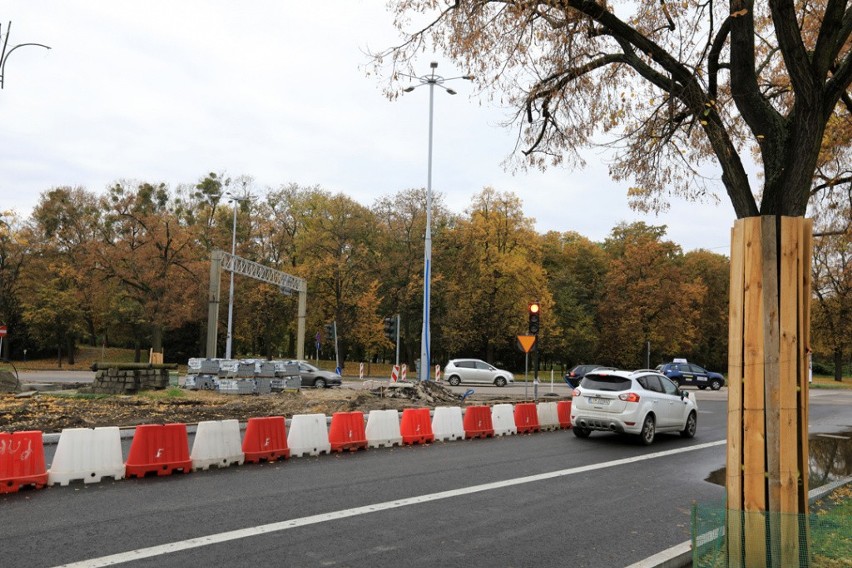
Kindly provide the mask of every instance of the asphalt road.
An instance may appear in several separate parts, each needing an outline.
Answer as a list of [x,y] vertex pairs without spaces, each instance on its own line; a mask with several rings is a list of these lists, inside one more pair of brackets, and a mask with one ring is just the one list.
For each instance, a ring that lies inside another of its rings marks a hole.
[[[204,566],[544,566],[607,567],[628,565],[688,539],[691,503],[721,501],[724,489],[704,480],[710,472],[724,465],[725,400],[705,400],[700,394],[700,427],[694,441],[663,435],[649,449],[610,434],[595,434],[583,441],[564,431],[482,440],[473,440],[292,459],[277,464],[251,465],[166,477],[51,488],[0,496],[0,522],[5,544],[0,549],[0,566],[30,568],[76,562],[88,567],[110,565],[117,559],[132,567]],[[816,397],[811,406],[812,426],[825,431],[852,426],[852,392]]]
[[[699,434],[693,441],[664,434],[649,448],[610,434],[595,434],[583,441],[564,431],[481,440],[470,440],[291,459],[277,464],[251,465],[174,476],[24,491],[0,496],[0,523],[4,537],[0,563],[3,568],[56,566],[68,563],[89,567],[119,564],[129,566],[388,566],[553,566],[598,567],[625,566],[689,539],[691,503],[720,502],[725,490],[705,480],[711,472],[725,465],[726,388],[719,392],[699,392]],[[852,431],[852,392],[812,391],[811,431]]]

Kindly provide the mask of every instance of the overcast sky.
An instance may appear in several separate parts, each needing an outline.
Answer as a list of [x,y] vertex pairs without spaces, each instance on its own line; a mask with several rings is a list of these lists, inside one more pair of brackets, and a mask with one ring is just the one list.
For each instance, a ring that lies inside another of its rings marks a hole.
[[[32,42],[50,45],[51,50],[25,46],[12,53],[6,64],[5,87],[0,96],[0,211],[13,209],[26,218],[43,192],[57,186],[80,186],[99,193],[118,179],[179,184],[196,182],[210,171],[253,176],[259,191],[292,183],[341,192],[369,207],[380,197],[427,184],[428,88],[420,88],[391,102],[382,94],[383,80],[368,74],[366,51],[392,46],[398,38],[383,0],[248,1],[197,0],[128,2],[100,0],[5,0],[0,9],[3,36],[12,22],[9,46]],[[589,165],[583,171],[557,170],[511,174],[500,165],[514,147],[517,131],[501,127],[509,112],[477,97],[471,84],[460,80],[451,85],[460,95],[435,92],[433,190],[442,194],[449,210],[461,214],[484,186],[517,193],[539,232],[572,230],[601,241],[618,222],[639,220],[669,227],[668,236],[687,250],[702,248],[728,255],[730,229],[736,217],[720,186],[720,205],[673,202],[671,210],[660,217],[632,212],[627,205],[626,186],[609,180],[605,155],[588,152]],[[426,52],[419,65],[425,75],[432,60],[440,61],[439,74],[448,77],[466,73]]]

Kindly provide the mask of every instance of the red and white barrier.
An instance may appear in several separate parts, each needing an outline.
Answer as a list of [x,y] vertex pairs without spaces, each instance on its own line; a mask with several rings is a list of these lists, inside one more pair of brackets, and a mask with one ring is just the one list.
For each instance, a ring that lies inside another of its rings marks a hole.
[[556,402],[539,402],[537,405],[537,413],[540,429],[544,431],[555,430],[560,428]]
[[38,489],[43,488],[48,480],[48,474],[46,470],[43,445],[43,435],[41,431],[24,431],[12,433],[0,433],[0,494],[16,492],[22,487],[31,485]]
[[327,418],[325,414],[311,414],[309,415],[297,415],[293,416],[288,434],[288,444],[291,456],[298,457],[306,454],[314,456],[324,453],[328,454],[331,450],[327,427]]
[[87,484],[100,482],[104,477],[111,477],[117,481],[125,477],[125,466],[123,460],[119,427],[102,427],[93,429],[85,428],[75,428],[62,430],[48,475],[48,485],[58,484],[66,487],[71,481],[80,480]]
[[441,441],[464,439],[465,435],[465,431],[463,425],[462,413],[460,407],[436,407],[432,419],[432,429],[435,439]]
[[390,409],[386,410],[371,410],[369,413],[366,428],[366,435],[369,447],[375,448],[380,446],[389,447],[402,444],[402,437],[400,429],[399,416],[398,411]]
[[203,421],[198,424],[190,456],[193,471],[209,469],[213,465],[222,468],[235,464],[240,465],[244,463],[244,455],[241,448],[241,441],[239,425],[238,421],[234,419],[218,421]]

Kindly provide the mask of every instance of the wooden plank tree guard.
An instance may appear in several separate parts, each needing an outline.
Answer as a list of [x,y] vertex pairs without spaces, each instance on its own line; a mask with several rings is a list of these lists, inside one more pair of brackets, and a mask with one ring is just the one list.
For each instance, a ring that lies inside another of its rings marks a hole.
[[810,335],[812,221],[801,217],[764,216],[737,220],[732,231],[729,339],[727,481],[727,537],[728,567],[798,566],[807,564],[808,452],[808,374],[806,350]]

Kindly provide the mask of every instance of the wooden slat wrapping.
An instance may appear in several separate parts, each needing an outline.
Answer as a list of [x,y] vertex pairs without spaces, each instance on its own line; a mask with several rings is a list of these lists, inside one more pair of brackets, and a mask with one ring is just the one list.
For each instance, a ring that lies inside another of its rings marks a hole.
[[727,539],[729,566],[742,566],[743,534],[742,516],[743,502],[742,470],[743,466],[743,410],[742,406],[743,388],[743,308],[745,273],[744,261],[745,257],[745,244],[744,223],[737,221],[731,232],[731,245],[728,362],[728,438],[726,463],[728,520],[726,533]]
[[799,261],[799,245],[802,227],[801,218],[781,217],[779,286],[780,310],[779,318],[780,330],[780,351],[778,377],[779,381],[779,418],[778,481],[779,499],[777,508],[771,508],[780,512],[780,529],[781,559],[799,558],[798,530],[798,465],[799,431],[797,427],[798,387],[797,383],[799,334],[798,325],[799,299],[798,271]]
[[764,374],[763,293],[763,272],[761,226],[761,217],[742,219],[745,226],[745,271],[746,277],[744,289],[744,376],[743,399],[743,499],[745,515],[745,562],[747,566],[766,566],[765,527],[763,516],[754,514],[766,511]]

